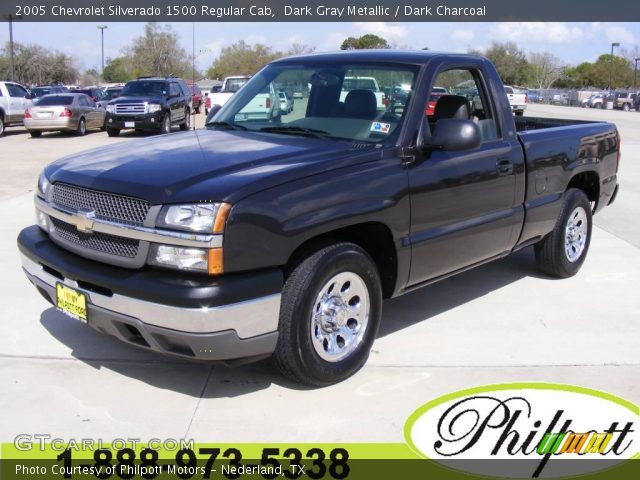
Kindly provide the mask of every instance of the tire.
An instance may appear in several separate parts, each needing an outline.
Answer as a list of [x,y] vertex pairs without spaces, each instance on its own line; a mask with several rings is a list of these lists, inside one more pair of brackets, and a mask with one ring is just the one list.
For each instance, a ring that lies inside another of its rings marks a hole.
[[30,135],[34,138],[38,138],[41,137],[42,133],[43,132],[39,131],[33,130],[34,131],[29,131]]
[[171,121],[170,114],[166,113],[163,117],[161,126],[160,131],[161,134],[167,134],[171,132]]
[[77,136],[84,136],[86,133],[86,123],[84,117],[79,120],[78,126],[75,132]]
[[1,113],[0,116],[0,136],[4,135],[5,127],[4,117]]
[[180,130],[185,131],[189,129],[190,127],[190,116],[191,118],[190,110],[186,108],[185,113],[185,118],[184,122],[179,125],[180,126]]
[[[380,280],[376,266],[367,253],[353,243],[337,243],[323,248],[306,258],[296,267],[288,278],[283,289],[279,323],[279,334],[273,360],[277,368],[283,375],[296,382],[312,386],[325,386],[339,382],[355,374],[365,363],[376,336],[381,317],[382,295]],[[322,316],[313,312],[327,312]],[[349,307],[352,302],[357,306]]]
[[591,205],[585,193],[581,190],[573,188],[565,191],[564,198],[556,224],[552,232],[534,246],[536,262],[541,271],[551,276],[559,278],[566,278],[575,275],[581,267],[587,255],[590,243],[592,230],[592,220]]
[[106,130],[108,136],[111,137],[115,137],[119,136],[121,130],[107,127]]

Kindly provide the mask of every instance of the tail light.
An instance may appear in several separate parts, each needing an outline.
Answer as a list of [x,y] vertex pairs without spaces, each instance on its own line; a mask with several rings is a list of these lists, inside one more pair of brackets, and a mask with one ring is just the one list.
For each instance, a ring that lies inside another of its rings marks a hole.
[[24,118],[32,118],[32,117],[29,110],[27,108],[24,113]]
[[387,106],[389,103],[389,101],[387,97],[383,93],[382,100],[383,105]]
[[265,104],[265,108],[270,108],[271,104],[270,98],[267,98]]
[[211,99],[208,97],[207,96],[205,104],[207,109],[210,109],[211,107]]
[[60,112],[60,117],[72,117],[72,113],[70,109],[66,107],[65,107],[61,113]]

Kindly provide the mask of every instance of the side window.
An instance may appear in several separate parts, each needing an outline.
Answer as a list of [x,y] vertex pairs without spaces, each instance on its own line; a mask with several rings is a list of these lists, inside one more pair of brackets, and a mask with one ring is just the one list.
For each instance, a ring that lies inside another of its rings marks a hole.
[[181,91],[177,83],[171,83],[170,86],[170,94],[171,96],[178,95],[178,96],[181,95]]
[[[483,142],[495,140],[499,137],[498,126],[490,104],[488,94],[484,86],[480,72],[473,69],[452,69],[440,73],[429,96],[425,110],[425,114],[429,117],[430,122],[435,123],[441,118],[469,118],[479,125]],[[438,109],[438,103],[443,102]]]
[[9,94],[10,97],[20,98],[24,98],[27,94],[26,90],[20,86],[15,84],[6,84]]

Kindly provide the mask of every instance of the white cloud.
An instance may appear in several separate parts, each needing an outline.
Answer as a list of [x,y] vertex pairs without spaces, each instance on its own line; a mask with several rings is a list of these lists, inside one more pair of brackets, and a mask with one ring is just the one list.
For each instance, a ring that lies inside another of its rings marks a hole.
[[455,41],[464,42],[468,42],[472,40],[475,36],[474,32],[470,30],[464,29],[455,29],[451,34],[451,39]]
[[628,30],[622,26],[611,26],[606,29],[606,36],[610,42],[618,42],[624,44],[634,44],[638,42],[637,38]]
[[584,38],[584,32],[579,26],[572,26],[562,22],[506,22],[496,24],[491,33],[492,39],[500,41],[515,41],[531,43],[562,44],[578,42]]
[[287,40],[289,44],[289,45],[298,44],[304,44],[305,42],[305,38],[301,35],[295,34],[290,36]]
[[408,30],[406,27],[397,25],[390,25],[384,22],[355,22],[353,25],[356,30],[362,34],[374,34],[383,38],[392,43],[403,41],[408,35]]
[[267,39],[265,36],[261,35],[249,35],[244,38],[245,42],[252,45],[257,44],[267,44]]
[[343,41],[349,36],[345,34],[340,32],[328,32],[325,37],[324,44],[318,46],[318,50],[322,51],[331,50],[339,50],[343,42]]

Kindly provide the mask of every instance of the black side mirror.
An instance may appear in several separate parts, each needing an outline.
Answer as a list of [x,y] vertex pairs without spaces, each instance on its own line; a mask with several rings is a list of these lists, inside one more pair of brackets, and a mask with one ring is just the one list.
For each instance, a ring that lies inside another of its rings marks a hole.
[[480,147],[482,141],[480,129],[476,123],[471,120],[455,119],[440,119],[433,125],[433,132],[430,136],[423,138],[421,149],[429,151],[438,150],[453,151],[472,150]]

